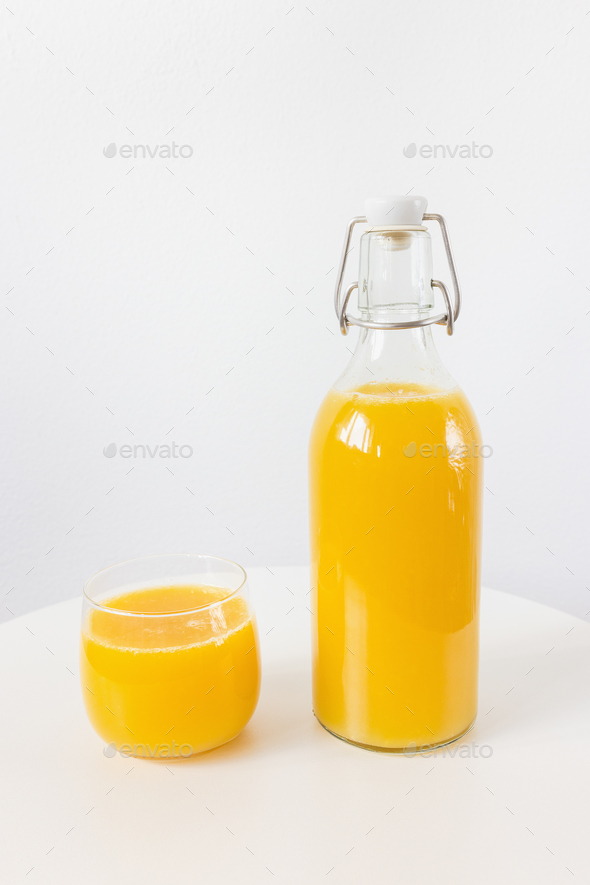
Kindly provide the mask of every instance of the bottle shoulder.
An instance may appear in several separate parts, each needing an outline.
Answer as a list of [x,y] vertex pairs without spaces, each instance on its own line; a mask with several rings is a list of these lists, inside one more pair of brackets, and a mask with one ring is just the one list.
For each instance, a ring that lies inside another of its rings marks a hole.
[[374,441],[410,434],[409,439],[418,438],[427,443],[451,435],[459,439],[469,438],[479,442],[481,438],[480,428],[474,411],[466,395],[458,385],[448,389],[410,383],[373,382],[346,391],[334,386],[327,393],[317,412],[312,431],[311,446],[322,446],[322,441],[336,438],[345,443],[359,434]]

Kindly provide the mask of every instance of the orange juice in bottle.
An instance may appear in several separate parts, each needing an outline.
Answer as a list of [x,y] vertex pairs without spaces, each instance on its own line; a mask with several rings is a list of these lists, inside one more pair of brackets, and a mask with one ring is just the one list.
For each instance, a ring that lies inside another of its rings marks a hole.
[[[316,718],[332,734],[366,748],[388,752],[439,746],[461,737],[473,724],[477,708],[479,583],[482,468],[484,454],[477,420],[467,399],[441,363],[433,343],[432,323],[445,324],[451,334],[460,308],[458,284],[444,222],[440,216],[424,216],[427,201],[419,197],[390,197],[366,201],[367,218],[357,218],[350,223],[339,272],[335,305],[345,334],[351,322],[360,327],[358,343],[350,364],[323,401],[313,427],[310,444],[310,513],[313,616],[313,701]],[[361,239],[359,294],[360,319],[346,314],[352,284],[343,300],[340,290],[353,224],[368,220],[369,224]],[[453,307],[444,284],[431,280],[431,242],[423,220],[440,221],[456,291]],[[446,306],[445,314],[433,315],[433,285],[442,290]]]

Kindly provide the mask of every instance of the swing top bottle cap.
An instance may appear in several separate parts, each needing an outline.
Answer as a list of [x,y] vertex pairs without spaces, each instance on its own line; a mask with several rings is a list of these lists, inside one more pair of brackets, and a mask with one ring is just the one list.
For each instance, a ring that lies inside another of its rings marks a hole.
[[421,226],[427,206],[427,198],[419,196],[387,195],[375,198],[370,198],[365,201],[365,214],[369,225],[377,227],[390,226]]

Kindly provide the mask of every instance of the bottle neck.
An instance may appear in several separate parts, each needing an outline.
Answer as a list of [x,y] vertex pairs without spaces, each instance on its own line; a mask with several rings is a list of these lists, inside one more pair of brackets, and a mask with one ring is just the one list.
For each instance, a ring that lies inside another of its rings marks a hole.
[[[428,317],[434,306],[432,287],[431,252],[430,237],[426,231],[370,231],[362,236],[359,275],[359,307],[362,318],[374,322],[407,322]],[[400,330],[359,329],[357,344],[350,363],[336,384],[337,389],[348,390],[364,388],[368,385],[378,385],[380,392],[387,391],[401,395],[414,395],[423,389],[449,390],[457,385],[445,368],[436,350],[431,325]]]
[[390,392],[402,395],[416,395],[417,389],[440,390],[449,390],[455,387],[456,383],[441,361],[435,345],[431,326],[401,330],[360,329],[356,347],[349,363],[335,385],[337,389],[351,391],[372,385],[391,388]]

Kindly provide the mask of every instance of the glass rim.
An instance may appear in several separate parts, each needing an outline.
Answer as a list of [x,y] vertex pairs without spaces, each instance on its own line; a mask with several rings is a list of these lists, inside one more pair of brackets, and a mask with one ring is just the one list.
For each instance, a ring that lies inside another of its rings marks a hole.
[[[118,615],[135,617],[158,618],[190,614],[201,612],[223,604],[233,598],[242,591],[248,580],[247,572],[239,563],[225,558],[207,554],[187,553],[164,553],[132,558],[115,563],[100,570],[87,579],[83,588],[83,599],[95,609]],[[91,597],[88,592],[88,585],[96,578],[122,566],[163,558],[192,559],[200,559],[213,560],[219,563],[224,563],[234,567],[241,572],[242,578],[238,587],[222,599],[193,608],[162,612],[135,612],[121,609],[117,609],[102,604]]]

